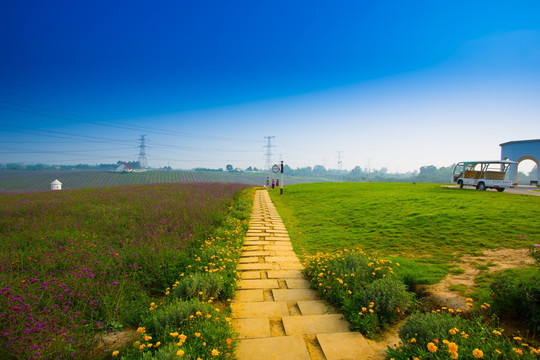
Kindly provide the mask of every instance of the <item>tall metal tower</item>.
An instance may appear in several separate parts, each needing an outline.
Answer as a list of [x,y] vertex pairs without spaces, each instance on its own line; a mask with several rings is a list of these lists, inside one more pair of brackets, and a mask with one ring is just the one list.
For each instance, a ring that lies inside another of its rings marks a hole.
[[338,151],[338,169],[340,177],[340,181],[342,181],[342,160],[341,156],[343,152],[344,151]]
[[276,138],[274,136],[266,136],[265,139],[267,140],[267,144],[265,145],[266,149],[265,158],[265,170],[269,172],[272,167],[272,147],[275,147],[275,145],[272,145],[272,139]]
[[148,162],[146,157],[145,148],[146,148],[145,141],[145,136],[147,135],[141,135],[140,140],[139,138],[140,143],[139,148],[140,149],[139,154],[138,160],[141,169],[147,169],[148,167]]

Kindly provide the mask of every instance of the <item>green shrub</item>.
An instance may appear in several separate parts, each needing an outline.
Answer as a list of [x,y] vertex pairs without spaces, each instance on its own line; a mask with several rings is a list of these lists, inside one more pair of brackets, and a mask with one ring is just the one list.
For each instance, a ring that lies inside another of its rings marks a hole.
[[319,290],[324,298],[343,309],[345,314],[353,329],[359,330],[368,336],[372,336],[384,329],[388,324],[396,322],[413,303],[413,294],[408,292],[405,284],[395,276],[393,268],[398,265],[389,260],[383,260],[371,257],[360,250],[344,250],[336,253],[313,257],[306,262],[305,273],[311,280],[313,287]]
[[186,321],[189,317],[197,312],[206,312],[211,310],[212,306],[207,303],[202,303],[195,299],[188,301],[183,301],[178,299],[165,306],[159,307],[151,312],[150,316],[145,318],[143,324],[149,333],[155,334],[172,332],[179,327],[182,322]]
[[350,320],[352,328],[360,331],[368,335],[372,335],[379,330],[385,328],[387,324],[395,323],[411,305],[413,300],[413,294],[408,292],[406,286],[396,278],[388,277],[376,280],[370,284],[363,290],[359,291],[352,296],[346,298],[343,302],[343,308]]
[[222,275],[218,273],[199,273],[187,276],[182,278],[179,283],[173,291],[173,295],[184,300],[195,298],[204,301],[211,299],[217,299],[222,291],[225,287],[225,281]]
[[410,316],[405,323],[399,330],[399,336],[403,343],[409,343],[413,339],[419,346],[424,347],[435,339],[446,339],[449,334],[448,330],[456,328],[460,329],[465,327],[465,321],[462,317],[452,316],[447,313],[415,313]]
[[520,337],[508,337],[503,334],[503,330],[489,325],[481,315],[468,320],[447,312],[435,312],[433,313],[417,313],[410,316],[407,321],[399,330],[399,335],[402,342],[396,349],[387,349],[387,357],[397,360],[405,360],[417,358],[422,359],[473,359],[477,358],[490,359],[536,359],[540,354],[540,350],[533,347]]
[[531,331],[538,333],[540,330],[540,271],[534,267],[530,269],[510,269],[500,273],[496,276],[490,287],[492,292],[493,308],[501,317],[521,320],[525,322]]

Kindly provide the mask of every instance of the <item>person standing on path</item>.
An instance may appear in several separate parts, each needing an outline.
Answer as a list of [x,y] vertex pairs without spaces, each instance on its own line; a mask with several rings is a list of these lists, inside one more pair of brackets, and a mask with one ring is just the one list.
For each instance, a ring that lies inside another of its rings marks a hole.
[[275,180],[276,179],[272,179],[272,189],[276,188],[275,187],[275,183],[276,185]]
[[267,177],[266,182],[266,189],[268,190],[270,185],[270,181],[269,177]]

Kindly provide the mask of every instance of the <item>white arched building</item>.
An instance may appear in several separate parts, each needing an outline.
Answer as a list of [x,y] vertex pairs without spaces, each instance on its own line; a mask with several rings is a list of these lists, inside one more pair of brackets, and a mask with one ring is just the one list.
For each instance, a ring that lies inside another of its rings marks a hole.
[[518,162],[517,166],[513,164],[508,171],[509,177],[513,182],[515,184],[517,184],[517,178],[519,163],[525,160],[532,160],[536,165],[537,174],[536,175],[536,180],[531,181],[537,185],[540,175],[540,168],[539,164],[540,158],[540,139],[536,139],[532,140],[512,141],[500,144],[501,148],[501,160],[512,160]]

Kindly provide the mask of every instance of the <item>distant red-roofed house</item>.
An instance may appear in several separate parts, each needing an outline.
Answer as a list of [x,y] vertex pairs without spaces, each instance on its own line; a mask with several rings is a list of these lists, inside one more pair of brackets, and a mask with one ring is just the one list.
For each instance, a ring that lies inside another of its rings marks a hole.
[[129,164],[124,162],[117,166],[118,167],[114,170],[117,172],[129,172],[133,171],[133,168]]

